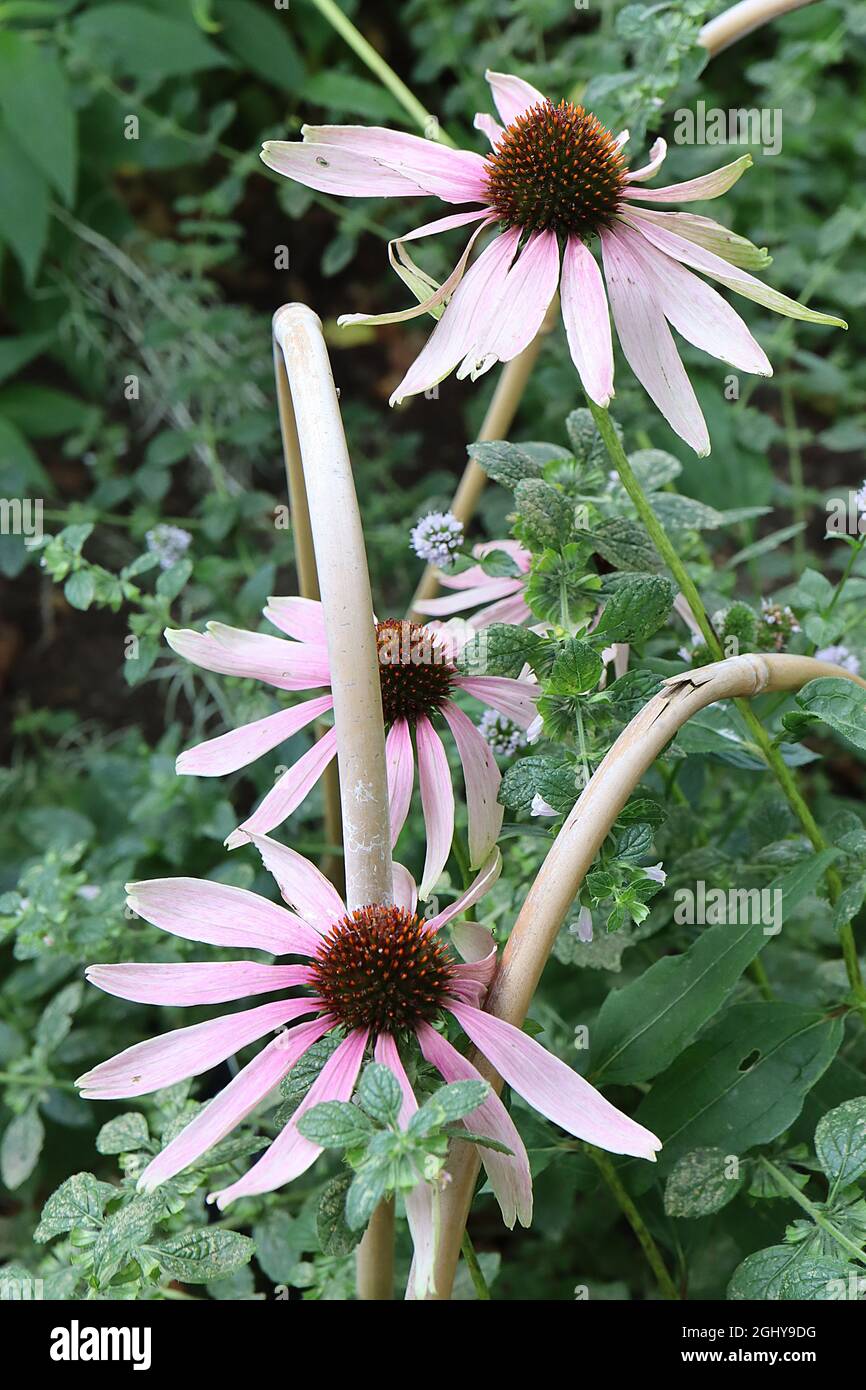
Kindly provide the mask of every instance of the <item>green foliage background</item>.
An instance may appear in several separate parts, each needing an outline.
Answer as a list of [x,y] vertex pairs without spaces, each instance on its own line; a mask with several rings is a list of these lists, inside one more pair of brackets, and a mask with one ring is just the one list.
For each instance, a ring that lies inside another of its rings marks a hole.
[[[269,766],[218,783],[175,777],[174,756],[206,733],[270,712],[270,700],[250,683],[191,673],[162,643],[162,628],[218,619],[253,628],[267,594],[294,592],[291,532],[273,521],[285,498],[272,384],[268,315],[288,299],[310,302],[326,321],[356,473],[378,610],[402,612],[418,573],[407,530],[422,512],[446,504],[494,383],[442,385],[438,398],[389,413],[386,397],[427,332],[417,324],[340,334],[337,312],[396,308],[404,293],[386,266],[386,238],[435,215],[431,205],[326,198],[271,176],[257,158],[262,138],[295,138],[303,121],[410,125],[406,115],[309,0],[282,10],[260,0],[32,0],[0,4],[0,496],[43,498],[47,546],[28,550],[20,536],[0,534],[0,668],[6,711],[0,819],[0,1253],[8,1278],[43,1277],[50,1297],[252,1297],[351,1297],[352,1261],[319,1201],[340,1165],[322,1163],[283,1193],[244,1201],[215,1223],[203,1195],[274,1132],[266,1116],[150,1199],[133,1196],[134,1177],[165,1135],[213,1091],[199,1083],[148,1099],[133,1113],[78,1099],[71,1078],[121,1047],[182,1023],[181,1010],[130,1008],[82,984],[88,961],[188,959],[199,951],[124,916],[125,881],[181,872],[272,891],[248,854],[224,855],[221,841],[269,784]],[[604,905],[589,948],[564,929],[532,1011],[546,1045],[612,1088],[612,1096],[668,1139],[657,1174],[617,1165],[682,1292],[697,1297],[809,1297],[863,1266],[866,1062],[862,1013],[852,1008],[822,870],[735,715],[707,710],[649,775],[638,796],[660,808],[619,827],[584,901]],[[866,149],[866,24],[855,0],[823,0],[750,37],[709,64],[694,35],[714,6],[698,1],[576,9],[570,0],[411,0],[396,11],[343,7],[459,145],[481,149],[471,115],[489,108],[484,67],[518,72],[547,92],[583,100],[612,128],[630,127],[632,159],[687,106],[781,110],[784,146],[776,157],[752,148],[756,167],[724,198],[723,220],[772,252],[771,284],[850,320],[848,335],[746,312],[777,373],[727,400],[721,364],[682,347],[714,440],[710,460],[690,459],[622,367],[614,410],[633,460],[643,459],[671,525],[710,611],[771,596],[800,620],[789,649],[809,652],[840,640],[863,660],[866,571],[861,556],[824,540],[826,501],[863,485],[866,432],[862,162]],[[506,1234],[488,1195],[477,1200],[472,1233],[496,1298],[656,1297],[656,1284],[616,1203],[587,1154],[517,1102],[513,1111],[534,1159],[537,1216],[530,1233]],[[552,834],[527,812],[537,791],[562,815],[575,798],[575,714],[585,714],[589,761],[595,761],[660,676],[681,669],[683,637],[659,617],[638,631],[631,681],[595,703],[561,650],[543,664],[550,741],[506,771],[506,872],[485,915],[504,939]],[[784,744],[831,845],[856,928],[865,892],[862,715],[836,717],[824,692],[758,708]],[[571,501],[589,496],[594,522],[628,522],[628,505],[574,411],[582,402],[560,328],[545,347],[513,436],[548,441],[530,474]],[[783,886],[787,919],[780,939],[742,939],[730,968],[730,929],[678,926],[672,889],[702,877],[722,885]],[[476,535],[503,536],[511,516],[537,558],[534,597],[539,615],[582,538],[539,534],[539,501],[490,485]],[[743,151],[672,144],[664,182],[690,177]],[[292,819],[292,845],[311,856],[326,850],[315,796]],[[163,569],[146,539],[161,524],[189,532],[189,549]],[[670,878],[649,903],[639,863],[661,858]],[[449,243],[425,246],[424,266],[441,279],[453,254]],[[772,1000],[746,968],[761,946]],[[416,871],[423,857],[418,823],[406,857]],[[580,1024],[590,1025],[591,1059],[573,1045]],[[676,1026],[651,1025],[657,996]],[[729,1154],[743,1159],[736,1184],[723,1174]]]

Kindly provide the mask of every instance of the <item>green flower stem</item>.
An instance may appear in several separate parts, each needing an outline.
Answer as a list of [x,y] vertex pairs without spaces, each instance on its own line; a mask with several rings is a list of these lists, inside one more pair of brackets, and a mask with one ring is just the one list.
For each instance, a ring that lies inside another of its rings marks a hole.
[[363,36],[334,0],[311,0],[315,7],[389,92],[394,96],[425,135],[435,121],[437,138],[441,143],[454,147],[455,143],[439,126],[438,121],[422,104],[393,70]]
[[665,1298],[678,1301],[680,1296],[656,1243],[634,1202],[623,1185],[608,1154],[588,1144],[583,1144],[584,1150],[598,1168],[606,1184],[632,1229],[655,1276],[659,1287]]
[[851,1240],[792,1182],[782,1170],[764,1156],[760,1156],[760,1162],[773,1179],[801,1209],[847,1253],[862,1263],[866,1263],[866,1251]]
[[481,1301],[491,1301],[491,1293],[478,1260],[474,1247],[467,1231],[464,1231],[461,1246],[461,1251],[477,1298]]
[[[600,434],[623,485],[661,558],[667,566],[692,609],[706,643],[715,660],[725,660],[725,654],[713,629],[697,589],[678,553],[654,512],[630,464],[614,428],[609,412],[589,400],[588,404]],[[737,697],[734,702],[740,716],[779,784],[788,802],[816,852],[824,851],[828,846],[788,767],[748,701]],[[866,1009],[866,992],[851,923],[846,921],[839,929],[841,946],[851,990],[861,1010]],[[830,903],[836,905],[842,890],[842,883],[836,870],[830,865],[825,875]]]

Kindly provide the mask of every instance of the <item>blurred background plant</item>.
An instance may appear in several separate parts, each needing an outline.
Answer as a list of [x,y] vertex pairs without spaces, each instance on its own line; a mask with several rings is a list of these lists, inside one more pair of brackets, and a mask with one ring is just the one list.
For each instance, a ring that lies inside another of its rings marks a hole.
[[[428,331],[419,325],[338,331],[337,313],[402,306],[405,293],[386,266],[385,240],[425,217],[397,202],[330,199],[271,176],[257,158],[262,138],[295,138],[305,120],[412,126],[412,118],[334,29],[326,2],[249,0],[30,0],[0,5],[0,497],[43,500],[43,544],[0,533],[0,680],[5,708],[0,826],[0,1256],[15,1277],[42,1276],[58,1296],[182,1297],[188,1284],[214,1297],[349,1297],[353,1240],[327,1214],[321,1165],[286,1193],[244,1201],[216,1223],[203,1204],[213,1162],[157,1201],[134,1197],[132,1181],[138,1157],[195,1103],[183,1087],[123,1116],[77,1097],[71,1080],[94,1061],[182,1019],[180,1010],[131,1009],[82,985],[82,965],[94,960],[186,958],[187,945],[124,915],[124,881],[181,872],[272,891],[249,854],[224,855],[222,840],[274,777],[263,765],[219,783],[174,776],[180,748],[272,708],[252,683],[190,672],[162,643],[162,628],[216,619],[254,628],[267,595],[296,591],[272,379],[269,314],[290,299],[312,304],[326,323],[361,500],[378,611],[403,612],[420,570],[408,532],[421,515],[446,506],[495,382],[455,383],[392,414],[386,399]],[[629,126],[633,160],[686,107],[780,111],[782,150],[747,146],[757,165],[725,198],[729,224],[773,253],[772,284],[850,319],[847,336],[746,313],[777,369],[773,380],[740,379],[683,345],[714,444],[710,460],[688,459],[625,370],[619,372],[615,414],[630,451],[665,450],[658,496],[680,494],[675,534],[708,606],[738,631],[807,652],[842,644],[848,662],[863,659],[866,576],[858,547],[825,542],[827,502],[862,488],[866,439],[862,163],[866,148],[866,25],[856,0],[826,0],[789,15],[711,62],[695,40],[710,0],[578,8],[569,0],[412,0],[391,15],[342,6],[457,144],[481,149],[471,115],[489,107],[484,67],[518,72],[544,90],[584,101],[614,130]],[[533,1011],[549,1043],[580,1067],[573,1025],[596,1015],[613,984],[639,987],[646,967],[701,935],[674,922],[672,886],[710,873],[732,883],[772,882],[804,856],[803,840],[736,720],[710,709],[648,781],[663,811],[620,831],[593,899],[594,941],[565,928]],[[598,1297],[644,1297],[653,1287],[613,1196],[576,1200],[599,1183],[590,1160],[517,1103],[515,1112],[536,1168],[536,1225],[507,1237],[484,1198],[471,1228],[498,1297],[571,1298],[576,1284]],[[580,683],[548,691],[548,745],[522,751],[505,776],[507,870],[485,915],[505,935],[558,822],[529,814],[537,795],[561,818],[573,801],[579,764],[594,762],[660,676],[681,668],[688,630],[672,621],[637,635],[637,671],[596,703]],[[647,1221],[690,1297],[717,1297],[748,1255],[779,1243],[777,1209],[759,1199],[810,1181],[775,1154],[724,1210],[681,1195],[698,1163],[642,1193]],[[527,390],[514,437],[555,442],[534,456],[548,485],[610,524],[627,509],[602,457],[583,454],[564,423],[581,401],[560,328],[554,331]],[[863,749],[826,742],[784,747],[806,769],[812,806],[837,837],[853,917],[862,905]],[[831,906],[810,879],[770,971],[789,1008],[818,1011],[842,993]],[[775,1133],[807,1145],[826,1110],[866,1093],[862,1028],[820,1052],[795,1111]],[[574,536],[539,537],[507,487],[489,486],[469,540],[506,535],[516,506],[520,537],[537,556],[533,601],[540,615]],[[672,143],[664,182],[691,177],[744,149]],[[292,819],[292,845],[314,856],[326,850],[315,796]],[[716,1000],[718,1030],[762,994],[750,975]],[[263,1141],[249,1127],[218,1160],[235,1165]],[[636,865],[652,851],[674,876],[665,888]],[[452,252],[430,243],[423,264],[441,279]],[[612,1081],[644,1088],[657,1071],[614,1070]],[[768,1064],[755,1082],[757,1102],[783,1083]],[[740,1273],[737,1296],[769,1296]],[[863,1240],[850,1212],[845,1239]],[[478,1296],[465,1270],[459,1293]]]

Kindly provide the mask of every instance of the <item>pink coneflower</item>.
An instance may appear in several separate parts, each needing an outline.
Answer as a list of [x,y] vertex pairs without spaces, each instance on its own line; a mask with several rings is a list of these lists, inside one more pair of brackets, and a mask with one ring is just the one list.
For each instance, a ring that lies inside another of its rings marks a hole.
[[[770,362],[741,319],[715,291],[689,271],[696,270],[770,310],[806,321],[845,326],[841,319],[814,312],[761,283],[747,271],[767,264],[767,254],[712,220],[688,213],[646,209],[642,204],[706,201],[726,192],[752,162],[747,154],[721,169],[681,183],[651,190],[641,186],[658,172],[666,153],[665,141],[657,140],[644,167],[629,172],[622,151],[628,131],[615,138],[591,113],[567,100],[555,105],[518,76],[486,73],[502,124],[481,113],[474,120],[492,146],[486,157],[388,129],[353,126],[304,126],[302,143],[267,141],[261,157],[271,168],[315,190],[351,197],[434,195],[449,204],[481,203],[479,210],[451,214],[408,233],[390,251],[392,263],[407,283],[425,293],[432,283],[411,261],[405,243],[425,236],[477,223],[466,249],[448,279],[413,309],[376,317],[349,315],[347,321],[392,322],[430,312],[440,319],[429,340],[392,395],[392,403],[429,389],[458,367],[458,377],[477,377],[497,362],[512,359],[535,337],[558,287],[570,353],[589,398],[605,407],[613,394],[613,358],[607,296],[623,352],[634,373],[674,430],[702,456],[711,449],[704,418],[668,327],[669,323],[689,342],[743,371],[770,376]],[[465,269],[476,237],[494,225],[498,231],[469,270]],[[598,234],[608,293],[588,242]]]
[[[504,811],[497,799],[501,776],[486,740],[452,697],[459,690],[496,709],[524,729],[534,719],[537,687],[525,679],[458,674],[454,661],[455,652],[446,632],[393,618],[376,623],[388,769],[392,846],[396,841],[407,817],[413,787],[415,752],[428,847],[420,891],[426,898],[447,862],[454,831],[454,794],[445,748],[432,722],[441,716],[453,737],[465,774],[470,862],[475,868],[487,858],[499,835]],[[331,678],[321,604],[305,598],[271,598],[263,613],[285,636],[279,638],[210,622],[205,633],[186,630],[166,631],[166,639],[177,653],[207,670],[258,679],[285,691],[297,691],[329,686]],[[332,709],[330,694],[279,711],[181,753],[176,765],[179,773],[212,777],[244,767]],[[336,753],[336,731],[331,727],[275,784],[249,818],[226,841],[231,849],[243,843],[251,833],[266,834],[278,826],[299,806]]]
[[[462,960],[447,946],[442,929],[478,901],[498,877],[501,861],[497,850],[461,898],[429,920],[417,916],[417,890],[407,870],[394,865],[395,904],[350,911],[330,882],[305,857],[265,837],[251,836],[292,912],[244,889],[202,880],[175,877],[129,884],[129,906],[148,922],[177,936],[214,944],[306,958],[304,964],[275,965],[246,960],[238,962],[92,965],[86,970],[88,980],[109,994],[135,1002],[177,1006],[222,1003],[254,994],[281,993],[278,1001],[192,1025],[130,1047],[77,1079],[84,1098],[114,1100],[144,1095],[210,1070],[244,1047],[281,1029],[145,1168],[137,1184],[149,1191],[189,1166],[251,1114],[315,1041],[338,1029],[344,1036],[282,1132],[244,1176],[211,1197],[222,1208],[242,1196],[273,1191],[307,1171],[322,1150],[298,1130],[299,1117],[318,1102],[350,1099],[369,1045],[399,1080],[409,1112],[417,1104],[401,1057],[413,1035],[424,1057],[447,1082],[479,1078],[477,1070],[434,1026],[449,1014],[515,1091],[555,1125],[606,1150],[652,1159],[661,1143],[647,1130],[620,1112],[574,1071],[522,1031],[482,1011],[480,1007],[495,968],[496,948],[490,933],[477,922],[454,922],[451,939]],[[466,1121],[468,1128],[504,1144],[511,1153],[482,1148],[483,1161],[506,1224],[529,1223],[532,1207],[531,1177],[525,1147],[504,1105],[492,1091]],[[435,1233],[426,1190],[407,1206],[417,1251],[426,1251],[422,1285],[430,1276]],[[284,991],[300,987],[312,992],[288,999]]]
[[414,606],[420,613],[439,618],[462,614],[471,609],[477,609],[468,620],[474,629],[480,629],[494,623],[521,625],[532,620],[532,613],[524,598],[526,579],[532,559],[531,553],[514,540],[504,539],[478,543],[473,548],[473,554],[480,559],[497,551],[508,554],[520,570],[518,575],[492,577],[486,573],[480,564],[454,574],[442,571],[437,578],[441,586],[456,591],[451,595],[416,602]]

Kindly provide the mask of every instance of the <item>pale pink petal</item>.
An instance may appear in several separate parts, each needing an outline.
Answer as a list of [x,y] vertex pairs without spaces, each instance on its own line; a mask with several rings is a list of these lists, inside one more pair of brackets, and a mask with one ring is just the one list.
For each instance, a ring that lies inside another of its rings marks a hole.
[[283,690],[298,690],[330,685],[330,669],[325,648],[232,628],[220,623],[209,623],[206,634],[188,630],[166,630],[164,635],[169,646],[178,654],[202,668],[223,674],[256,678]]
[[447,616],[478,604],[514,594],[515,590],[522,587],[523,581],[514,577],[488,580],[482,585],[469,588],[460,587],[456,593],[439,598],[419,601],[414,606],[419,612],[432,616]]
[[208,1071],[231,1055],[275,1029],[304,1014],[318,1012],[322,1001],[312,998],[285,999],[176,1030],[132,1046],[97,1066],[77,1079],[76,1083],[85,1099],[118,1099],[146,1094]]
[[89,982],[107,993],[133,1002],[181,1006],[220,1003],[249,996],[311,984],[309,967],[296,965],[278,966],[239,960],[235,962],[177,963],[136,963],[89,965],[84,973]]
[[629,219],[629,226],[620,225],[616,231],[641,267],[645,277],[652,286],[655,299],[667,319],[688,342],[743,371],[768,376],[772,375],[772,368],[764,352],[740,317],[718,293],[677,262],[654,247]]
[[725,193],[753,163],[751,155],[745,155],[720,169],[681,183],[653,189],[630,186],[623,191],[625,198],[645,200],[651,202],[685,202],[711,200]]
[[[462,279],[471,253],[479,235],[495,222],[487,207],[467,213],[455,214],[425,225],[389,242],[388,253],[390,265],[416,296],[425,285],[433,291],[411,307],[380,314],[347,314],[338,316],[338,325],[345,326],[358,324],[369,325],[382,325],[408,321],[429,313],[437,319],[443,311],[440,307],[451,297]],[[405,242],[467,224],[472,222],[480,222],[467,243],[458,261],[446,279],[437,287],[435,281],[418,270],[405,249]]]
[[297,596],[271,596],[264,611],[264,616],[289,638],[322,647],[326,646],[326,633],[321,601]]
[[304,800],[337,753],[337,731],[333,726],[281,776],[250,817],[239,826],[226,840],[226,845],[230,850],[239,847],[255,834],[264,835],[282,824]]
[[381,127],[345,126],[304,126],[301,131],[306,144],[318,148],[346,150],[395,171],[425,191],[451,203],[487,201],[487,167],[483,156],[473,152],[453,149],[434,140]]
[[429,919],[428,926],[431,931],[437,931],[448,922],[462,913],[477,902],[490,889],[500,876],[502,865],[501,853],[495,848],[468,888],[449,906],[433,917]]
[[544,104],[546,99],[541,92],[525,80],[513,75],[486,70],[485,77],[490,86],[493,99],[503,124],[509,126],[529,109],[539,104]]
[[533,616],[530,609],[523,596],[523,584],[520,589],[514,596],[499,601],[476,611],[472,617],[472,626],[478,630],[494,623],[502,623],[512,625],[522,625],[528,622]]
[[297,1120],[312,1107],[326,1101],[350,1101],[361,1066],[368,1037],[368,1029],[351,1032],[328,1060],[305,1097],[284,1128],[264,1155],[237,1182],[208,1198],[223,1210],[238,1197],[271,1191],[289,1182],[307,1170],[321,1152],[321,1147],[304,1138],[297,1128]]
[[501,777],[490,747],[471,720],[450,700],[442,705],[442,712],[454,737],[464,772],[468,818],[468,835],[471,867],[477,867],[485,861],[496,843],[502,824],[504,809],[497,801]]
[[664,161],[667,153],[667,143],[662,137],[655,141],[651,149],[649,163],[635,170],[628,172],[625,176],[625,183],[645,182],[656,174]]
[[760,269],[769,265],[772,259],[765,248],[758,247],[749,240],[710,218],[682,211],[673,212],[640,206],[632,209],[629,221],[654,224],[703,247],[728,262],[747,270]]
[[426,899],[442,873],[450,851],[454,830],[454,796],[449,765],[443,744],[427,717],[421,713],[416,721],[416,735],[420,790],[427,840],[426,855],[420,890],[421,899]]
[[540,687],[519,679],[495,676],[462,676],[455,679],[455,685],[505,716],[521,728],[526,728],[536,716],[536,702],[541,692]]
[[475,113],[473,125],[486,136],[491,146],[495,148],[504,133],[504,128],[492,117],[485,113]]
[[492,932],[481,923],[470,920],[455,921],[451,928],[451,941],[462,958],[462,963],[453,967],[465,977],[480,980],[485,986],[489,985],[495,972],[497,948]]
[[408,721],[402,716],[395,720],[386,737],[386,760],[390,813],[391,845],[392,849],[404,825],[410,804],[414,778],[414,757]]
[[454,1003],[450,1009],[472,1041],[484,1054],[507,1083],[534,1108],[551,1121],[575,1136],[609,1151],[654,1160],[661,1143],[653,1134],[618,1110],[576,1072],[519,1029],[480,1010]]
[[[434,1273],[436,1242],[433,1188],[420,1178],[415,1187],[403,1197],[413,1243],[414,1257],[407,1296],[421,1300],[429,1293],[435,1292]],[[393,1036],[382,1034],[375,1040],[374,1061],[388,1067],[399,1083],[403,1098],[399,1119],[400,1126],[405,1129],[411,1117],[419,1108]]]
[[608,305],[600,269],[592,253],[579,237],[571,236],[567,240],[563,258],[561,286],[561,307],[570,353],[587,395],[599,406],[606,408],[614,392],[614,364]]
[[405,866],[395,861],[393,865],[393,893],[395,905],[412,914],[416,912],[418,900],[418,891],[413,877]]
[[295,954],[312,955],[319,949],[320,937],[308,924],[289,911],[246,889],[199,879],[179,877],[133,882],[127,885],[128,907],[151,924],[176,936],[213,945],[262,950],[277,955]]
[[194,1162],[238,1126],[267,1096],[311,1045],[333,1027],[334,1020],[326,1016],[296,1026],[272,1040],[248,1065],[243,1068],[147,1166],[138,1178],[137,1188],[148,1193]]
[[481,321],[473,344],[467,353],[457,372],[458,380],[470,375],[473,380],[488,370],[498,361],[509,361],[520,353],[537,335],[557,288],[559,280],[559,249],[557,236],[552,230],[532,234],[509,271],[500,289],[497,302],[492,300],[486,320]]
[[406,397],[427,390],[445,377],[463,357],[475,339],[478,324],[485,321],[491,300],[498,293],[518,244],[520,231],[516,229],[498,235],[484,250],[463,278],[427,343],[391,396],[390,404],[398,403]]
[[316,191],[348,197],[368,197],[417,196],[426,192],[422,185],[393,167],[349,149],[335,145],[325,146],[307,143],[270,140],[263,144],[260,157],[265,164],[276,172]]
[[647,283],[641,267],[618,233],[607,229],[601,236],[605,272],[616,328],[624,354],[636,376],[673,429],[702,457],[710,452],[710,443],[706,425],[692,387],[678,354],[664,315]]
[[333,707],[332,695],[325,695],[257,720],[184,751],[176,760],[176,772],[181,775],[216,776],[231,772],[247,765],[280,744]]
[[[521,1225],[529,1226],[532,1216],[532,1184],[527,1152],[517,1129],[499,1097],[491,1090],[485,1101],[461,1122],[468,1129],[504,1144],[512,1153],[507,1155],[482,1147],[479,1152],[506,1225],[512,1229],[519,1218]],[[421,1022],[416,1031],[421,1050],[427,1061],[436,1068],[447,1083],[465,1080],[484,1080],[475,1067],[427,1023]]]
[[294,906],[304,919],[320,931],[325,931],[346,915],[346,907],[339,893],[319,869],[296,851],[265,836],[251,835],[251,840],[260,854],[265,866],[275,879],[286,902]]
[[642,236],[654,246],[677,261],[710,276],[733,291],[772,311],[797,320],[846,328],[847,324],[842,319],[812,310],[766,285],[746,271],[690,240],[644,218],[637,211],[627,215],[631,226],[638,226]]

